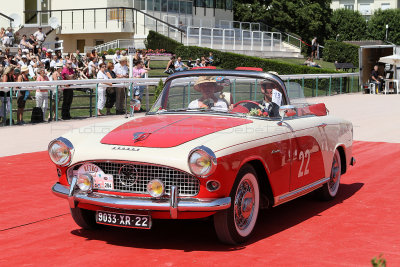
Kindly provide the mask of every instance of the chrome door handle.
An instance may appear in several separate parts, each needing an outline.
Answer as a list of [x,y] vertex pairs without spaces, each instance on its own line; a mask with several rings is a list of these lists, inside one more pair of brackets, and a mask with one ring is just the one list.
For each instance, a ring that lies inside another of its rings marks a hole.
[[320,128],[324,128],[328,125],[326,123],[322,123],[317,126],[318,127]]
[[273,150],[272,149],[271,154],[281,153],[280,152],[279,148],[278,150]]

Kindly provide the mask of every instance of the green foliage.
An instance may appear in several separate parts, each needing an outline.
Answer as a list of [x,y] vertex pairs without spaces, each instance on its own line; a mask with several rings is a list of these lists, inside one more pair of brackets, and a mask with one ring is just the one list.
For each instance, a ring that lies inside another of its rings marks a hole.
[[[339,41],[363,40],[366,39],[367,22],[366,21],[359,11],[355,11],[347,9],[338,9],[333,12],[331,19],[331,27],[332,31],[329,39],[335,40],[337,36],[337,39]],[[336,35],[339,34],[339,36]]]
[[325,61],[334,62],[336,61],[340,63],[353,63],[354,66],[358,66],[359,62],[359,58],[358,53],[359,47],[355,45],[343,43],[344,42],[338,42],[333,40],[329,40],[325,42],[324,55],[324,59]]
[[147,49],[165,49],[166,52],[172,53],[174,54],[177,48],[177,47],[182,46],[182,44],[172,39],[165,36],[154,31],[150,31],[147,37],[145,44]]
[[163,81],[162,80],[161,78],[160,80],[156,88],[155,87],[154,96],[154,101],[156,101],[158,97],[161,93],[163,89],[164,85]]
[[368,38],[376,40],[385,40],[386,28],[386,23],[389,26],[388,31],[388,41],[400,45],[400,9],[392,9],[382,10],[380,9],[376,11],[368,22],[367,26]]
[[296,0],[288,0],[284,1],[280,0],[272,0],[258,1],[256,0],[251,3],[247,3],[240,1],[234,1],[234,19],[241,21],[259,22],[260,21],[275,27],[284,32],[295,33],[301,36],[303,40],[310,43],[314,36],[317,36],[320,43],[323,43],[330,31],[330,24],[329,24],[332,11],[330,7],[331,0],[304,0],[300,1]]
[[207,48],[195,47],[181,46],[176,49],[176,54],[184,59],[193,58],[204,56],[207,56],[210,51],[213,52],[216,64],[224,69],[234,69],[237,67],[256,67],[261,68],[265,71],[274,71],[281,75],[288,74],[296,74],[319,73],[333,73],[329,70],[312,67],[287,63],[283,63],[279,61],[270,59],[266,59],[255,57],[237,54],[228,52],[223,52]]
[[372,266],[375,267],[386,267],[386,259],[382,257],[384,256],[381,253],[378,258],[374,257],[371,261]]

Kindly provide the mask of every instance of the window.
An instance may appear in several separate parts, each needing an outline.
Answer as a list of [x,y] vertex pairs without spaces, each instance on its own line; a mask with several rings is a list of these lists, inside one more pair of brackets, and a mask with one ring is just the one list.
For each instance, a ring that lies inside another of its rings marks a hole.
[[359,11],[360,11],[362,15],[371,15],[371,9],[370,4],[360,4],[360,8]]
[[384,10],[390,9],[390,3],[382,3],[381,5],[381,9]]
[[346,4],[344,6],[345,9],[350,10],[354,10],[354,5]]
[[95,47],[96,46],[100,45],[104,43],[104,40],[95,40],[94,43]]

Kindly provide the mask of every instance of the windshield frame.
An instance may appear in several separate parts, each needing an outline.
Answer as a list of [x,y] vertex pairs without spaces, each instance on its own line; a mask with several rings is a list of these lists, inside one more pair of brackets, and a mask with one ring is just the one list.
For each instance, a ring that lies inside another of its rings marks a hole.
[[[155,102],[150,110],[160,101],[164,104],[161,105],[164,106],[168,100],[169,90],[173,80],[181,78],[193,77],[206,76],[235,76],[239,77],[259,79],[261,80],[265,79],[269,79],[279,84],[282,89],[283,93],[283,101],[286,101],[287,105],[290,105],[290,100],[287,93],[287,89],[283,81],[278,76],[271,73],[252,71],[225,70],[221,69],[215,70],[203,69],[202,70],[184,71],[172,74],[165,81],[163,90]],[[179,113],[179,111],[175,112],[169,111],[160,112],[156,111],[150,111],[145,114],[148,115],[172,113]],[[243,114],[235,113],[231,114],[223,112],[212,112],[213,114],[217,113],[221,115],[239,116],[243,118]],[[203,113],[202,111],[198,111],[194,110],[193,112],[199,112]]]

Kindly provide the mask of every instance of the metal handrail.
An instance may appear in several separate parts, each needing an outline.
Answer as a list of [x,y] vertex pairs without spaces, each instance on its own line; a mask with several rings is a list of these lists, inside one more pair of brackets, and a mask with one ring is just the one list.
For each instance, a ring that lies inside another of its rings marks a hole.
[[14,19],[0,12],[0,16],[4,17],[9,20],[11,21],[9,22],[14,21]]
[[107,7],[105,8],[91,8],[81,9],[83,8],[77,9],[58,9],[42,11],[43,10],[25,10],[24,13],[34,13],[32,12],[40,13],[44,13],[61,12],[69,12],[80,11],[99,10],[118,9],[123,9],[138,12],[148,17],[166,25],[174,29],[183,33],[185,32],[181,29],[162,20],[158,18],[148,14],[138,9],[129,7]]

